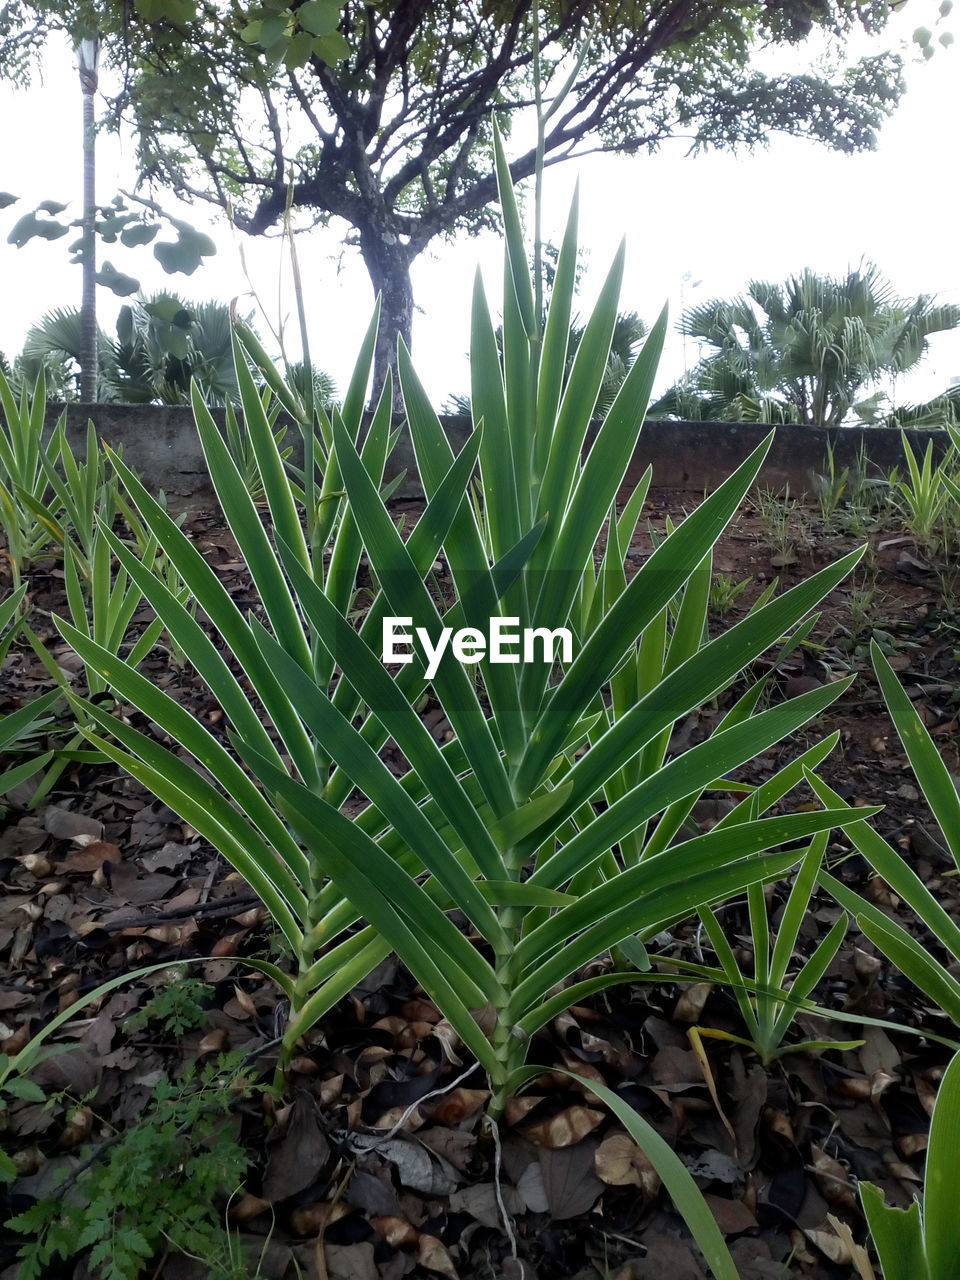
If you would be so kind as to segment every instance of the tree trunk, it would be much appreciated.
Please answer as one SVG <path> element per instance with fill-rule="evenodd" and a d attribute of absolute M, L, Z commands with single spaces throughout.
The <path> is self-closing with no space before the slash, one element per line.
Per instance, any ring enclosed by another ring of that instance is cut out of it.
<path fill-rule="evenodd" d="M 95 230 L 96 208 L 95 185 L 95 119 L 94 96 L 97 86 L 96 61 L 92 67 L 81 65 L 80 76 L 83 99 L 83 201 L 80 396 L 82 403 L 93 403 L 98 399 L 98 366 L 96 300 L 96 241 Z"/>
<path fill-rule="evenodd" d="M 401 336 L 408 349 L 412 349 L 413 294 L 409 267 L 413 256 L 408 248 L 391 232 L 370 227 L 361 231 L 361 250 L 375 293 L 381 297 L 380 322 L 375 352 L 374 373 L 371 405 L 377 402 L 389 368 L 394 372 L 394 407 L 400 409 L 402 405 L 396 369 L 397 338 Z"/>

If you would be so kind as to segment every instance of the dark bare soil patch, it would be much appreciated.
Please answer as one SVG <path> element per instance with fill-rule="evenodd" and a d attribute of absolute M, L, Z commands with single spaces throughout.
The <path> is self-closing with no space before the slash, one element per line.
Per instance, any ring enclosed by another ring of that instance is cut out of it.
<path fill-rule="evenodd" d="M 388 961 L 325 1020 L 297 1060 L 285 1100 L 255 1092 L 236 1099 L 232 1124 L 250 1159 L 247 1175 L 223 1215 L 265 1277 L 302 1274 L 322 1280 L 530 1279 L 693 1280 L 705 1274 L 648 1163 L 598 1102 L 558 1074 L 542 1077 L 510 1108 L 499 1156 L 482 1130 L 483 1078 L 456 1059 L 438 1012 L 401 967 Z M 35 1074 L 49 1098 L 12 1104 L 3 1141 L 24 1175 L 6 1191 L 4 1218 L 50 1193 L 51 1175 L 91 1144 L 100 1157 L 147 1112 L 157 1080 L 234 1050 L 258 1080 L 270 1081 L 283 1014 L 274 988 L 235 957 L 276 954 L 268 919 L 243 882 L 174 814 L 119 771 L 72 762 L 38 812 L 16 796 L 0 839 L 0 1049 L 15 1053 L 44 1022 L 101 981 L 142 965 L 199 957 L 191 974 L 207 983 L 198 1024 L 176 1034 L 154 1021 L 130 1029 L 125 1022 L 171 975 L 162 973 L 117 990 L 58 1037 L 76 1046 Z M 894 1204 L 907 1205 L 918 1185 L 935 1087 L 950 1050 L 921 1033 L 951 1037 L 957 1032 L 852 929 L 817 994 L 830 1009 L 888 1020 L 888 1029 L 801 1019 L 797 1036 L 865 1040 L 857 1051 L 786 1056 L 768 1070 L 740 1046 L 709 1041 L 710 1088 L 687 1035 L 692 1024 L 742 1034 L 735 1000 L 720 986 L 681 985 L 667 976 L 616 990 L 557 1019 L 530 1054 L 616 1088 L 678 1149 L 706 1193 L 745 1278 L 850 1276 L 849 1258 L 827 1219 L 835 1213 L 863 1240 L 855 1179 L 872 1178 Z M 788 696 L 855 671 L 860 676 L 847 694 L 788 747 L 759 756 L 746 778 L 759 783 L 804 747 L 839 729 L 841 742 L 820 773 L 849 802 L 886 805 L 875 822 L 958 920 L 960 890 L 869 671 L 870 638 L 885 648 L 952 771 L 959 776 L 960 570 L 926 554 L 901 528 L 867 529 L 870 551 L 854 578 L 829 597 L 809 644 L 772 670 L 771 698 Z M 740 617 L 774 575 L 787 587 L 861 542 L 804 510 L 781 537 L 759 506 L 744 509 L 716 549 L 715 572 L 729 581 L 711 625 L 719 629 Z M 213 518 L 194 512 L 187 528 L 241 604 L 254 604 L 232 539 Z M 194 674 L 157 650 L 145 663 L 146 674 L 216 729 L 221 713 Z M 31 577 L 32 620 L 63 667 L 82 675 L 47 616 L 64 610 L 62 575 L 53 564 Z M 0 711 L 9 711 L 48 686 L 47 676 L 29 649 L 17 647 L 0 673 Z M 834 872 L 922 936 L 864 862 L 839 841 L 828 852 Z M 665 955 L 712 964 L 707 939 L 691 924 L 663 942 Z M 209 1267 L 170 1250 L 142 1272 L 166 1280 L 210 1274 Z M 724 929 L 747 965 L 751 935 L 744 905 L 723 908 Z M 678 745 L 706 737 L 725 704 L 723 698 L 676 727 Z M 654 530 L 698 498 L 660 492 L 644 512 Z M 802 931 L 809 949 L 838 916 L 836 904 L 819 897 Z M 0 1280 L 13 1280 L 18 1237 L 10 1233 L 0 1246 Z M 88 1276 L 83 1259 L 50 1264 L 48 1276 Z M 450 731 L 437 708 L 423 713 L 438 739 Z M 709 800 L 696 813 L 705 828 L 723 811 Z M 630 554 L 640 564 L 652 545 L 645 530 Z M 410 525 L 419 513 L 410 503 L 398 511 Z"/>

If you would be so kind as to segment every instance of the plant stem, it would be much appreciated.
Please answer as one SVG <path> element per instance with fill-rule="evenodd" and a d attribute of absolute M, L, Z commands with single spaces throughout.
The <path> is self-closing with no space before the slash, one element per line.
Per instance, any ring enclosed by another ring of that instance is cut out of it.
<path fill-rule="evenodd" d="M 500 992 L 495 1010 L 496 1018 L 492 1036 L 492 1043 L 498 1066 L 497 1079 L 491 1079 L 492 1094 L 487 1116 L 494 1122 L 498 1121 L 513 1091 L 507 1085 L 513 1073 L 522 1063 L 526 1054 L 526 1041 L 514 1035 L 512 1011 L 509 1004 L 509 995 L 517 986 L 515 951 L 520 936 L 523 913 L 521 909 L 507 907 L 501 912 L 500 919 L 506 940 L 505 949 L 496 955 L 495 972 Z M 509 867 L 509 852 L 505 860 Z"/>

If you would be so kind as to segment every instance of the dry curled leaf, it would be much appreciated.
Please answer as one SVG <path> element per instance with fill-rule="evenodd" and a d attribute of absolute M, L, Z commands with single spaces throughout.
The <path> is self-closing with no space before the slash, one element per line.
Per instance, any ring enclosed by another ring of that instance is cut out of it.
<path fill-rule="evenodd" d="M 418 1242 L 418 1264 L 428 1270 L 446 1276 L 453 1280 L 459 1280 L 459 1276 L 449 1253 L 443 1244 L 437 1237 L 427 1234 L 420 1234 Z"/>
<path fill-rule="evenodd" d="M 605 1138 L 596 1151 L 594 1159 L 595 1172 L 604 1183 L 615 1186 L 635 1186 L 643 1190 L 645 1197 L 652 1198 L 659 1188 L 660 1179 L 649 1160 L 637 1144 L 624 1132 L 615 1132 Z"/>
<path fill-rule="evenodd" d="M 582 1105 L 574 1105 L 547 1119 L 533 1124 L 524 1129 L 524 1136 L 539 1146 L 551 1149 L 570 1147 L 594 1131 L 605 1119 L 605 1113 Z"/>
<path fill-rule="evenodd" d="M 509 1099 L 504 1109 L 504 1122 L 509 1126 L 516 1126 L 537 1106 L 544 1101 L 544 1097 L 540 1095 L 527 1094 L 522 1096 Z"/>
<path fill-rule="evenodd" d="M 857 1197 L 845 1167 L 816 1144 L 811 1144 L 811 1158 L 812 1168 L 819 1188 L 826 1201 L 834 1206 L 853 1210 L 857 1209 Z"/>
<path fill-rule="evenodd" d="M 291 1210 L 289 1217 L 290 1225 L 294 1234 L 304 1237 L 313 1237 L 350 1213 L 350 1207 L 339 1200 L 334 1201 L 323 1201 Z"/>
<path fill-rule="evenodd" d="M 60 1139 L 60 1144 L 65 1147 L 74 1147 L 88 1138 L 92 1130 L 94 1118 L 92 1110 L 87 1106 L 74 1107 L 68 1114 L 65 1126 Z"/>
<path fill-rule="evenodd" d="M 228 1213 L 229 1221 L 236 1223 L 246 1223 L 271 1209 L 270 1201 L 246 1192 L 238 1201 L 231 1204 Z"/>
<path fill-rule="evenodd" d="M 485 1106 L 490 1096 L 489 1090 L 458 1087 L 440 1099 L 432 1111 L 432 1119 L 441 1125 L 453 1127 Z"/>
<path fill-rule="evenodd" d="M 234 984 L 234 993 L 236 1001 L 242 1011 L 250 1017 L 256 1017 L 257 1013 L 256 1005 L 248 993 L 238 986 Z"/>
<path fill-rule="evenodd" d="M 706 982 L 692 984 L 683 990 L 673 1010 L 673 1021 L 695 1024 L 700 1021 L 706 1002 L 713 990 L 713 984 Z"/>
<path fill-rule="evenodd" d="M 847 1243 L 832 1230 L 814 1229 L 805 1229 L 802 1235 L 832 1262 L 839 1266 L 850 1266 L 853 1260 L 852 1255 Z"/>
<path fill-rule="evenodd" d="M 380 1237 L 394 1248 L 408 1250 L 417 1247 L 419 1239 L 419 1232 L 403 1217 L 395 1215 L 370 1218 L 370 1224 Z"/>
<path fill-rule="evenodd" d="M 95 872 L 99 870 L 104 863 L 119 864 L 122 859 L 121 851 L 116 844 L 100 840 L 95 840 L 69 854 L 57 864 L 56 869 L 59 874 Z"/>
<path fill-rule="evenodd" d="M 225 1028 L 217 1027 L 208 1032 L 200 1041 L 197 1047 L 198 1056 L 203 1056 L 213 1053 L 219 1053 L 225 1050 L 229 1034 Z"/>

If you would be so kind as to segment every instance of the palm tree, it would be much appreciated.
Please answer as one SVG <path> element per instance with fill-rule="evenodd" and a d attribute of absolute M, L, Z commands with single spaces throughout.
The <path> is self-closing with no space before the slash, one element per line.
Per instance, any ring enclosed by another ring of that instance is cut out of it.
<path fill-rule="evenodd" d="M 231 309 L 217 301 L 188 303 L 172 292 L 158 292 L 123 306 L 118 314 L 115 339 L 98 328 L 98 371 L 97 400 L 102 403 L 189 404 L 191 380 L 196 380 L 207 403 L 216 406 L 240 400 L 233 361 Z M 83 330 L 82 312 L 67 308 L 50 312 L 27 332 L 22 352 L 13 363 L 13 384 L 33 386 L 43 370 L 50 399 L 76 400 L 79 392 Z M 315 402 L 329 408 L 336 396 L 335 382 L 324 370 L 313 369 Z M 288 378 L 301 393 L 307 385 L 303 364 L 291 365 Z"/>
<path fill-rule="evenodd" d="M 691 372 L 650 408 L 650 416 L 798 423 L 836 427 L 857 411 L 860 398 L 882 381 L 913 369 L 927 352 L 929 334 L 960 326 L 960 307 L 936 304 L 928 294 L 912 300 L 897 297 L 876 266 L 868 263 L 842 277 L 821 276 L 808 269 L 780 284 L 753 281 L 744 295 L 731 301 L 718 300 L 687 311 L 678 329 L 703 344 L 707 351 Z M 863 417 L 875 415 L 882 396 L 874 395 L 864 405 Z"/>
<path fill-rule="evenodd" d="M 83 188 L 82 263 L 82 298 L 81 309 L 82 325 L 80 365 L 81 371 L 81 399 L 87 402 L 95 401 L 98 381 L 99 344 L 96 317 L 96 264 L 95 139 L 95 115 L 94 98 L 98 85 L 98 67 L 100 44 L 99 35 L 86 35 L 76 40 L 77 63 L 83 99 Z"/>
<path fill-rule="evenodd" d="M 97 328 L 98 374 L 96 397 L 100 402 L 188 404 L 191 378 L 196 378 L 209 404 L 221 404 L 237 397 L 231 342 L 230 308 L 218 302 L 186 303 L 176 294 L 162 292 L 138 299 L 120 309 L 114 338 Z M 52 311 L 29 330 L 14 367 L 16 376 L 33 385 L 42 367 L 53 396 L 75 400 L 78 390 L 77 372 L 83 351 L 83 313 L 69 308 Z"/>

